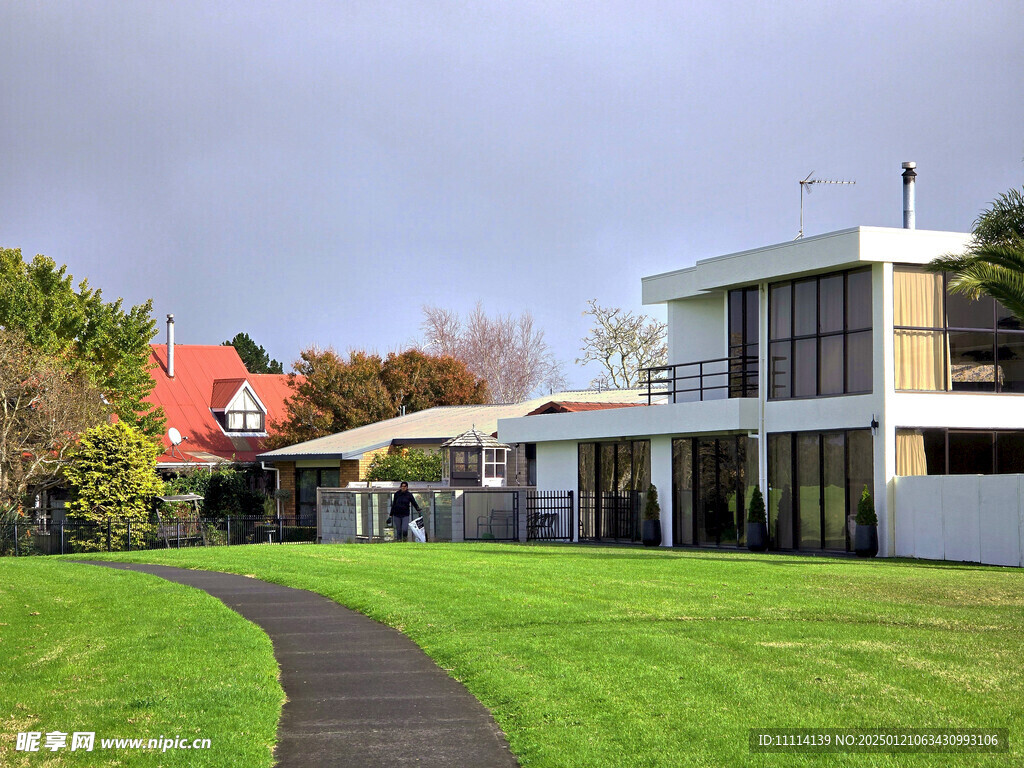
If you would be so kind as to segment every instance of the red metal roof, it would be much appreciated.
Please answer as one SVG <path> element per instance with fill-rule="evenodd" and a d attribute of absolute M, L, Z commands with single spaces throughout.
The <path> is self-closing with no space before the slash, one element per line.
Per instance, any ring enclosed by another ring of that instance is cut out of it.
<path fill-rule="evenodd" d="M 647 403 L 629 403 L 595 402 L 550 401 L 525 415 L 537 415 L 555 413 L 566 413 L 630 407 L 646 407 Z"/>
<path fill-rule="evenodd" d="M 215 456 L 228 461 L 253 462 L 257 453 L 263 450 L 263 438 L 225 435 L 210 407 L 223 408 L 246 380 L 267 409 L 266 423 L 269 428 L 273 422 L 282 421 L 285 415 L 285 402 L 292 393 L 283 374 L 249 374 L 236 350 L 232 346 L 192 345 L 176 344 L 174 348 L 175 376 L 172 380 L 167 374 L 167 352 L 165 344 L 153 344 L 151 348 L 150 362 L 156 365 L 150 371 L 156 385 L 147 400 L 163 408 L 167 418 L 167 428 L 175 427 L 186 439 L 171 455 L 169 438 L 165 434 L 162 439 L 165 450 L 158 458 L 160 464 L 199 462 L 209 462 Z M 217 406 L 225 397 L 229 400 Z"/>

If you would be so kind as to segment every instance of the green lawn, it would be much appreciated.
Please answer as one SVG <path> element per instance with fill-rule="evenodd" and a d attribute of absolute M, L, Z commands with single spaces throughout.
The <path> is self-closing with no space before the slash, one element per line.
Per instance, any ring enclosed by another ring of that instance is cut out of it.
<path fill-rule="evenodd" d="M 635 548 L 433 544 L 227 547 L 134 553 L 114 557 L 236 572 L 318 592 L 404 631 L 491 708 L 523 763 L 530 766 L 831 765 L 1019 765 L 1024 759 L 1020 740 L 1024 732 L 1024 571 L 973 566 L 693 551 L 652 551 Z M 748 728 L 773 726 L 838 727 L 1008 727 L 1013 751 L 1010 755 L 751 755 L 747 749 Z M 47 567 L 78 573 L 86 567 L 52 562 Z M 195 621 L 191 610 L 182 610 L 176 621 Z"/>
<path fill-rule="evenodd" d="M 265 634 L 208 594 L 150 576 L 62 562 L 48 557 L 0 558 L 0 766 L 235 766 L 253 768 L 272 765 L 272 749 L 283 698 L 271 644 Z M 95 751 L 15 752 L 15 735 L 20 731 L 96 733 Z M 101 748 L 100 738 L 161 738 L 210 738 L 210 750 L 151 752 Z"/>

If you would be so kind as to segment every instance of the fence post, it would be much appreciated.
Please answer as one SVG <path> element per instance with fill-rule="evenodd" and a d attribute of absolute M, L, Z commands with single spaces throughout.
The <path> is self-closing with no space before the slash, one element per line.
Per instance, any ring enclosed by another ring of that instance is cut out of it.
<path fill-rule="evenodd" d="M 132 548 L 131 535 L 131 522 L 130 517 L 127 521 L 127 551 L 130 552 L 132 551 L 131 546 Z"/>
<path fill-rule="evenodd" d="M 63 520 L 60 524 L 60 552 L 62 555 L 65 554 L 65 523 Z"/>
<path fill-rule="evenodd" d="M 112 551 L 111 532 L 111 521 L 108 515 L 106 528 L 107 548 L 108 552 Z"/>
<path fill-rule="evenodd" d="M 277 519 L 279 531 L 279 544 L 283 544 L 283 519 L 278 515 Z"/>
<path fill-rule="evenodd" d="M 180 519 L 176 519 L 176 549 L 180 548 L 180 542 L 181 538 L 180 531 Z"/>
<path fill-rule="evenodd" d="M 568 492 L 568 513 L 566 521 L 569 528 L 566 532 L 566 536 L 570 541 L 574 539 L 573 534 L 575 518 L 577 513 L 574 503 L 574 492 L 570 489 Z"/>
<path fill-rule="evenodd" d="M 18 541 L 19 539 L 18 524 L 15 520 L 14 525 L 14 555 L 17 556 L 19 555 Z"/>
<path fill-rule="evenodd" d="M 229 514 L 226 519 L 227 543 L 227 545 L 231 546 L 231 518 Z"/>

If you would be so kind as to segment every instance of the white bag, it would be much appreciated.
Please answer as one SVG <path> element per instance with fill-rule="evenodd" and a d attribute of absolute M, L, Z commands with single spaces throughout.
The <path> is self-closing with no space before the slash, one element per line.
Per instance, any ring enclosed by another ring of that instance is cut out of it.
<path fill-rule="evenodd" d="M 413 538 L 413 542 L 426 543 L 426 535 L 422 517 L 419 517 L 409 522 L 409 530 Z"/>

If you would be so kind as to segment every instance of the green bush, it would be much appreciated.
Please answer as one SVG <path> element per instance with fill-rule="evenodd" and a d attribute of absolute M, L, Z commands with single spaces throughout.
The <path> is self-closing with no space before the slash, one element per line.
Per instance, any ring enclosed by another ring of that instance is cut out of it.
<path fill-rule="evenodd" d="M 249 516 L 265 515 L 268 495 L 253 489 L 261 470 L 233 465 L 223 465 L 212 469 L 197 468 L 184 471 L 164 483 L 164 495 L 182 495 L 191 493 L 203 496 L 204 500 L 201 505 L 201 513 L 204 517 Z"/>
<path fill-rule="evenodd" d="M 877 518 L 872 497 L 867 487 L 868 486 L 864 486 L 861 497 L 858 504 L 858 509 L 856 517 L 856 524 L 871 526 L 877 525 Z"/>
<path fill-rule="evenodd" d="M 748 505 L 747 523 L 766 523 L 766 511 L 763 496 L 759 487 L 755 486 Z"/>
<path fill-rule="evenodd" d="M 440 482 L 442 478 L 442 455 L 438 453 L 428 453 L 419 449 L 403 449 L 397 452 L 376 454 L 372 459 L 366 473 L 366 479 L 374 481 L 401 481 Z"/>
<path fill-rule="evenodd" d="M 661 510 L 659 501 L 657 488 L 652 484 L 648 488 L 643 516 L 643 520 L 660 520 Z"/>
<path fill-rule="evenodd" d="M 156 473 L 157 443 L 127 423 L 120 422 L 99 425 L 84 432 L 63 472 L 73 492 L 67 506 L 67 518 L 77 522 L 95 524 L 71 527 L 68 538 L 77 551 L 93 551 L 107 548 L 107 522 L 110 524 L 110 548 L 123 549 L 127 543 L 127 528 L 131 522 L 131 547 L 138 547 L 152 528 L 150 513 L 152 499 L 162 491 L 162 485 Z"/>

